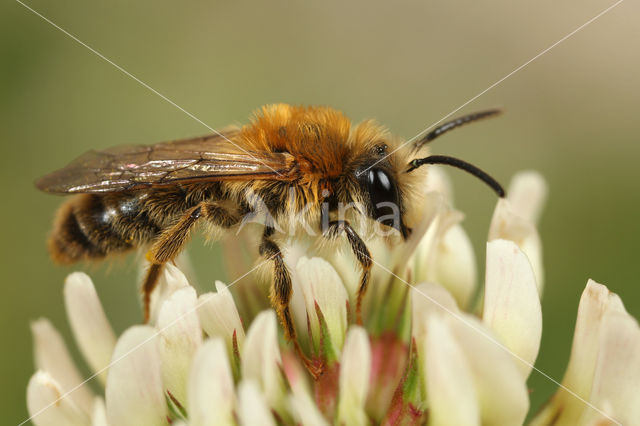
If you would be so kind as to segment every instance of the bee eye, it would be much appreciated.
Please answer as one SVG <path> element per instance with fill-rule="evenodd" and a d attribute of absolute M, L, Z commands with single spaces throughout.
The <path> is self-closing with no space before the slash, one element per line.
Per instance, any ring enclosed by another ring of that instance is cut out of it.
<path fill-rule="evenodd" d="M 384 220 L 379 221 L 386 225 L 393 226 L 394 220 L 393 216 L 399 212 L 398 193 L 395 181 L 382 169 L 374 168 L 368 171 L 367 178 L 367 188 L 371 199 L 372 215 L 374 219 L 378 220 L 384 216 Z"/>

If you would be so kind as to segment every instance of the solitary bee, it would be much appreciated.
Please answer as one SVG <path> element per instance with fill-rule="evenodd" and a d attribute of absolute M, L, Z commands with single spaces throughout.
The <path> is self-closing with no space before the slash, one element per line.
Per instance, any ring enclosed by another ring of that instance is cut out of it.
<path fill-rule="evenodd" d="M 245 215 L 255 214 L 255 206 L 249 201 L 248 192 L 260 197 L 269 214 L 259 243 L 259 253 L 272 264 L 271 302 L 277 312 L 288 339 L 296 339 L 289 305 L 292 289 L 290 274 L 283 259 L 277 229 L 290 228 L 292 219 L 303 212 L 305 220 L 321 232 L 322 238 L 336 240 L 344 236 L 362 269 L 356 305 L 357 320 L 361 321 L 361 304 L 369 283 L 372 261 L 369 250 L 348 219 L 335 216 L 338 206 L 353 203 L 363 207 L 357 210 L 363 219 L 376 221 L 405 239 L 409 237 L 422 178 L 414 171 L 426 164 L 444 164 L 460 168 L 478 177 L 502 197 L 505 192 L 497 181 L 473 165 L 452 157 L 436 155 L 419 157 L 424 145 L 446 132 L 467 123 L 498 114 L 498 109 L 471 114 L 446 123 L 411 144 L 402 144 L 374 122 L 368 121 L 352 126 L 348 118 L 339 111 L 326 107 L 301 107 L 278 104 L 263 107 L 248 125 L 241 128 L 231 128 L 214 135 L 150 145 L 121 146 L 101 151 L 90 151 L 61 169 L 41 178 L 36 184 L 39 189 L 53 193 L 76 194 L 59 209 L 48 244 L 53 260 L 64 265 L 84 260 L 98 260 L 139 247 L 148 247 L 149 266 L 142 287 L 145 321 L 149 319 L 150 298 L 165 263 L 173 260 L 183 249 L 195 224 L 205 221 L 212 233 L 237 229 Z"/>

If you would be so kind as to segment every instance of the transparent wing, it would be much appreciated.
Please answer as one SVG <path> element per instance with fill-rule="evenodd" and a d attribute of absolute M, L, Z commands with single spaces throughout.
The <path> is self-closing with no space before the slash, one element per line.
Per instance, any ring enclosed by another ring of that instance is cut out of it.
<path fill-rule="evenodd" d="M 285 152 L 248 152 L 233 140 L 238 130 L 226 131 L 224 136 L 214 135 L 168 142 L 151 145 L 140 145 L 118 146 L 102 151 L 90 151 L 77 158 L 65 167 L 43 177 L 36 182 L 36 186 L 43 191 L 55 193 L 93 193 L 112 192 L 188 183 L 221 180 L 241 180 L 255 179 L 288 180 L 292 178 L 295 162 L 293 156 Z"/>

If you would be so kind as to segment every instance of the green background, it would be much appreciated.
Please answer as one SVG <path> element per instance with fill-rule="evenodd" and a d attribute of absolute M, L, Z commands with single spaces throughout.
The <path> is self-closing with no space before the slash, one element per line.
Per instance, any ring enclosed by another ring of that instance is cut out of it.
<path fill-rule="evenodd" d="M 318 2 L 180 2 L 156 1 L 49 2 L 30 0 L 29 5 L 212 127 L 245 122 L 251 111 L 265 103 L 326 104 L 345 111 L 355 121 L 373 117 L 397 134 L 408 139 L 444 116 L 609 6 L 613 1 L 478 1 Z M 640 99 L 639 4 L 629 0 L 471 103 L 459 113 L 500 105 L 507 111 L 503 117 L 452 133 L 433 145 L 436 152 L 461 157 L 482 167 L 506 184 L 516 170 L 537 169 L 547 178 L 551 192 L 541 225 L 547 281 L 543 303 L 544 325 L 541 350 L 536 367 L 560 381 L 568 359 L 578 301 L 588 278 L 593 278 L 621 295 L 630 313 L 640 317 L 638 247 L 640 240 L 638 108 Z M 117 332 L 140 319 L 133 257 L 99 266 L 57 267 L 49 260 L 44 243 L 55 210 L 63 199 L 35 191 L 33 179 L 59 167 L 86 150 L 122 143 L 147 143 L 208 133 L 206 128 L 12 0 L 0 5 L 0 162 L 2 244 L 0 248 L 2 305 L 0 321 L 2 347 L 0 401 L 3 424 L 15 424 L 26 418 L 25 387 L 33 371 L 29 321 L 41 316 L 49 317 L 71 343 L 61 292 L 65 275 L 78 268 L 92 275 Z M 457 206 L 468 215 L 465 223 L 480 259 L 484 258 L 484 242 L 496 198 L 472 178 L 452 170 Z M 199 238 L 190 247 L 202 281 L 209 286 L 221 273 L 218 247 L 205 247 Z M 529 382 L 533 408 L 546 400 L 556 386 L 534 371 Z"/>

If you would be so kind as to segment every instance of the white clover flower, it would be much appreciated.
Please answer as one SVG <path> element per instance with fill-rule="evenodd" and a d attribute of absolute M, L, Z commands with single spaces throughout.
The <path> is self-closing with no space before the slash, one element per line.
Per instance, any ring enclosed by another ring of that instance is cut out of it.
<path fill-rule="evenodd" d="M 589 280 L 580 300 L 570 360 L 561 387 L 547 405 L 533 420 L 532 425 L 544 425 L 552 423 L 558 425 L 581 424 L 591 425 L 614 424 L 613 419 L 621 424 L 630 425 L 640 424 L 640 328 L 637 321 L 627 313 L 619 296 L 610 292 L 605 286 Z"/>
<path fill-rule="evenodd" d="M 303 256 L 298 261 L 296 268 L 298 282 L 303 294 L 310 324 L 309 334 L 311 334 L 316 351 L 320 351 L 320 341 L 323 336 L 322 327 L 326 323 L 328 341 L 322 342 L 326 345 L 331 344 L 331 350 L 335 352 L 343 346 L 347 324 L 347 317 L 348 299 L 347 292 L 339 276 L 328 262 L 320 258 L 309 259 Z"/>
<path fill-rule="evenodd" d="M 113 354 L 112 363 L 109 368 L 105 390 L 106 411 L 108 423 L 112 425 L 124 425 L 163 424 L 168 413 L 163 386 L 162 368 L 167 366 L 162 365 L 159 344 L 159 337 L 152 326 L 138 326 L 132 327 L 125 331 L 118 341 Z"/>
<path fill-rule="evenodd" d="M 535 273 L 526 255 L 515 243 L 505 240 L 495 240 L 487 243 L 487 257 L 484 305 L 482 316 L 483 323 L 494 332 L 501 342 L 514 354 L 518 356 L 517 366 L 526 380 L 537 357 L 542 331 L 542 315 L 540 302 L 537 289 Z"/>
<path fill-rule="evenodd" d="M 461 224 L 462 215 L 453 209 L 451 185 L 439 171 L 433 173 L 423 221 L 414 228 L 414 237 L 397 248 L 371 241 L 375 264 L 369 293 L 364 304 L 364 325 L 354 324 L 354 300 L 359 274 L 348 256 L 322 258 L 301 252 L 288 256 L 294 287 L 295 318 L 302 355 L 286 342 L 273 309 L 263 310 L 231 283 L 215 282 L 216 291 L 199 295 L 178 268 L 168 264 L 158 290 L 153 294 L 150 325 L 133 325 L 116 338 L 89 277 L 79 272 L 68 276 L 64 296 L 71 329 L 87 365 L 99 380 L 93 390 L 82 378 L 61 337 L 50 322 L 42 318 L 32 324 L 36 370 L 27 387 L 27 407 L 37 426 L 66 425 L 271 425 L 282 424 L 319 425 L 417 424 L 438 425 L 522 425 L 529 413 L 529 393 L 526 383 L 539 352 L 542 323 L 540 297 L 543 273 L 540 238 L 535 227 L 547 189 L 537 173 L 518 174 L 508 199 L 498 201 L 487 243 L 485 284 L 480 307 L 470 312 L 477 285 L 476 259 Z M 581 299 L 570 362 L 561 387 L 544 408 L 532 418 L 531 425 L 640 424 L 640 329 L 617 296 L 590 280 Z"/>
<path fill-rule="evenodd" d="M 514 242 L 523 250 L 530 262 L 535 274 L 539 293 L 542 294 L 544 279 L 542 256 L 542 246 L 540 237 L 536 227 L 538 221 L 541 214 L 542 207 L 547 195 L 547 188 L 544 179 L 536 172 L 528 171 L 516 174 L 509 187 L 507 198 L 499 200 L 494 212 L 489 232 L 489 241 L 497 239 L 506 239 Z"/>
<path fill-rule="evenodd" d="M 465 308 L 469 307 L 477 286 L 477 271 L 475 254 L 469 238 L 461 225 L 464 215 L 453 208 L 453 193 L 452 186 L 446 174 L 438 166 L 430 169 L 427 189 L 443 195 L 445 204 L 439 211 L 433 221 L 429 223 L 429 228 L 417 247 L 410 264 L 413 270 L 415 282 L 436 282 L 445 287 L 455 298 L 459 306 Z"/>
<path fill-rule="evenodd" d="M 236 404 L 234 385 L 230 364 L 226 354 L 224 343 L 218 338 L 213 338 L 205 343 L 196 354 L 189 376 L 188 400 L 186 405 L 189 416 L 190 424 L 197 425 L 222 424 L 231 424 L 233 420 L 233 410 Z"/>
<path fill-rule="evenodd" d="M 360 327 L 354 326 L 350 328 L 344 347 L 340 364 L 341 372 L 339 378 L 339 399 L 337 411 L 337 420 L 339 424 L 365 425 L 369 422 L 365 408 L 366 400 L 369 390 L 369 379 L 371 368 L 371 352 L 368 334 Z"/>

